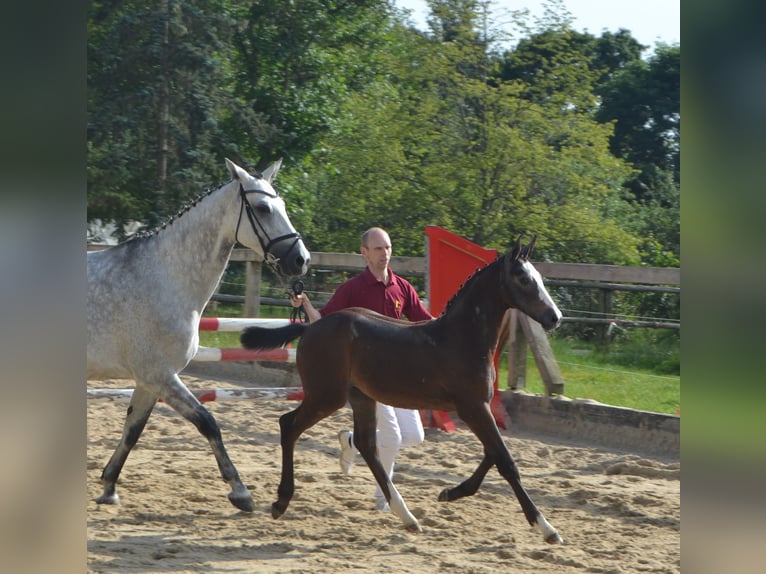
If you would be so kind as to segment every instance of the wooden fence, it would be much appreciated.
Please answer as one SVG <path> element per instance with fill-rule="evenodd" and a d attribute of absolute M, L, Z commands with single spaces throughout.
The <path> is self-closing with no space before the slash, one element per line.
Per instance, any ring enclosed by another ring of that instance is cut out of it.
<path fill-rule="evenodd" d="M 535 266 L 546 279 L 546 285 L 556 286 L 599 289 L 601 293 L 601 310 L 604 318 L 565 317 L 565 321 L 576 321 L 601 324 L 605 332 L 610 320 L 611 292 L 618 291 L 659 292 L 680 294 L 680 268 L 634 267 L 607 265 L 535 262 Z M 506 339 L 501 348 L 508 344 L 508 386 L 512 389 L 524 389 L 526 382 L 526 349 L 531 349 L 541 374 L 548 395 L 563 393 L 563 380 L 546 338 L 538 324 L 513 310 L 509 314 Z M 214 294 L 212 300 L 244 304 L 243 317 L 259 317 L 261 303 L 272 305 L 287 305 L 287 298 L 276 299 L 261 296 L 262 267 L 263 259 L 250 249 L 234 249 L 230 261 L 245 263 L 245 296 Z M 312 268 L 316 270 L 359 272 L 365 268 L 365 261 L 360 254 L 326 252 L 312 252 Z M 409 257 L 393 256 L 389 265 L 397 274 L 413 277 L 425 277 L 428 266 L 426 257 Z M 680 322 L 650 321 L 621 321 L 623 325 L 642 327 L 680 328 Z M 101 249 L 104 246 L 89 246 L 88 250 Z"/>
<path fill-rule="evenodd" d="M 546 279 L 546 285 L 582 288 L 595 288 L 601 291 L 601 312 L 606 318 L 610 313 L 612 291 L 664 292 L 680 294 L 680 268 L 640 267 L 588 264 L 535 262 L 535 266 Z M 259 317 L 261 304 L 287 305 L 286 298 L 278 300 L 261 296 L 261 287 L 263 258 L 250 249 L 238 248 L 233 250 L 230 261 L 245 262 L 245 296 L 214 294 L 212 300 L 244 304 L 243 317 Z M 361 254 L 329 252 L 312 252 L 312 268 L 333 271 L 359 272 L 365 268 L 365 262 Z M 392 256 L 390 267 L 398 274 L 415 277 L 425 277 L 427 266 L 426 257 L 412 257 Z M 645 327 L 680 328 L 680 323 L 660 321 L 624 321 L 628 326 Z M 570 319 L 588 323 L 608 324 L 611 319 L 578 317 Z M 100 245 L 88 245 L 88 250 L 97 250 L 107 247 Z"/>
<path fill-rule="evenodd" d="M 680 294 L 680 268 L 638 267 L 609 265 L 535 262 L 535 266 L 546 279 L 546 285 L 583 288 L 598 288 L 601 292 L 601 313 L 608 317 L 611 307 L 611 292 L 617 291 L 662 292 Z M 244 300 L 236 296 L 214 295 L 214 301 L 244 302 L 243 314 L 247 317 L 258 317 L 261 303 L 285 305 L 286 301 L 277 301 L 261 297 L 261 272 L 262 258 L 249 249 L 235 249 L 232 254 L 231 261 L 246 262 L 246 279 Z M 365 268 L 364 258 L 359 254 L 327 252 L 312 252 L 312 268 L 333 271 L 359 272 Z M 427 266 L 425 257 L 409 257 L 393 256 L 390 263 L 391 268 L 398 274 L 417 277 L 425 277 Z M 645 327 L 680 328 L 680 323 L 661 321 L 626 321 L 630 326 Z M 572 318 L 571 320 L 601 324 L 609 324 L 610 318 Z"/>

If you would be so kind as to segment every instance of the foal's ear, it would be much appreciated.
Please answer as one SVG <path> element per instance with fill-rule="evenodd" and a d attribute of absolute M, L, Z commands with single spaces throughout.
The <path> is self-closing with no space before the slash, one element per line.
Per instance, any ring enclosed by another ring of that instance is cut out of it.
<path fill-rule="evenodd" d="M 262 172 L 262 176 L 270 183 L 274 178 L 277 174 L 281 166 L 282 162 L 282 157 L 273 163 Z"/>
<path fill-rule="evenodd" d="M 521 234 L 517 240 L 514 246 L 510 252 L 510 261 L 516 261 L 519 257 L 521 253 Z"/>
<path fill-rule="evenodd" d="M 532 253 L 536 242 L 536 234 L 534 234 L 532 239 L 529 245 L 524 248 L 523 251 L 522 255 L 523 259 L 528 260 Z"/>

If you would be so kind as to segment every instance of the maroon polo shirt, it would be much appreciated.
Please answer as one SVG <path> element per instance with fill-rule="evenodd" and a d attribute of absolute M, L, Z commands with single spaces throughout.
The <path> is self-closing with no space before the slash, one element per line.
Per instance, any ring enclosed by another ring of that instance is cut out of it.
<path fill-rule="evenodd" d="M 362 273 L 344 282 L 335 292 L 329 301 L 320 310 L 321 316 L 350 307 L 364 307 L 390 317 L 400 319 L 403 315 L 411 321 L 419 321 L 432 319 L 431 315 L 422 304 L 415 289 L 407 280 L 396 275 L 389 269 L 390 280 L 387 285 L 375 278 L 367 267 Z"/>

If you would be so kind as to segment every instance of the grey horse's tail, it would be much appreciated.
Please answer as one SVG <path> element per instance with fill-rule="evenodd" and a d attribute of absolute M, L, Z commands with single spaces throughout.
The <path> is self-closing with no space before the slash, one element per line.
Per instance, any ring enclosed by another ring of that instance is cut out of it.
<path fill-rule="evenodd" d="M 308 328 L 309 323 L 304 323 L 296 322 L 283 327 L 273 328 L 253 326 L 245 328 L 242 332 L 240 337 L 240 341 L 243 347 L 247 349 L 272 349 L 280 347 L 302 335 L 304 331 Z"/>

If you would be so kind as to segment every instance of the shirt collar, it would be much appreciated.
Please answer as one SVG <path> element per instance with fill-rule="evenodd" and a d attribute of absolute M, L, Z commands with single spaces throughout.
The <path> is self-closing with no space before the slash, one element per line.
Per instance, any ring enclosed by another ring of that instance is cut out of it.
<path fill-rule="evenodd" d="M 379 281 L 371 272 L 367 266 L 361 274 L 367 284 L 371 284 L 382 283 L 382 281 Z M 389 281 L 388 285 L 392 285 L 396 276 L 393 272 L 389 266 L 388 270 L 389 276 Z"/>

